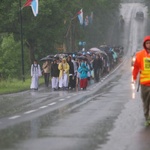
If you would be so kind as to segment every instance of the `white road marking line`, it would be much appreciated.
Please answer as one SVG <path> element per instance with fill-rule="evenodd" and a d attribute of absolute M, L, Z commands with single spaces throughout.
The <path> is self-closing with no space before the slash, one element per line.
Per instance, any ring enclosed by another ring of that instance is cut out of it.
<path fill-rule="evenodd" d="M 67 96 L 66 98 L 71 98 L 71 96 Z"/>
<path fill-rule="evenodd" d="M 25 114 L 29 114 L 35 112 L 37 110 L 31 110 L 24 113 Z"/>
<path fill-rule="evenodd" d="M 40 109 L 43 109 L 49 107 L 47 106 L 41 106 Z"/>
<path fill-rule="evenodd" d="M 15 119 L 20 117 L 19 114 L 18 116 L 14 116 L 9 118 L 10 119 Z"/>
<path fill-rule="evenodd" d="M 55 105 L 57 103 L 55 102 L 48 104 L 50 106 Z"/>
<path fill-rule="evenodd" d="M 64 101 L 66 99 L 59 99 L 59 101 Z"/>

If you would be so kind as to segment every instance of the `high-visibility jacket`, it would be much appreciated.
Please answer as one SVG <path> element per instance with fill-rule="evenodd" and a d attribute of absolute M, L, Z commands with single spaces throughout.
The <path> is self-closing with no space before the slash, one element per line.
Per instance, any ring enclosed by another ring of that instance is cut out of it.
<path fill-rule="evenodd" d="M 150 53 L 149 55 L 145 49 L 142 50 L 136 53 L 136 59 L 134 65 L 133 72 L 132 70 L 133 80 L 136 80 L 137 76 L 137 75 L 140 71 L 140 84 L 145 85 L 146 85 L 150 86 Z"/>
<path fill-rule="evenodd" d="M 136 53 L 136 59 L 134 63 L 134 67 L 132 72 L 133 78 L 133 80 L 136 80 L 138 74 L 140 71 L 140 84 L 150 86 L 150 53 L 148 53 L 145 43 L 147 42 L 145 41 L 150 41 L 150 37 L 149 35 L 145 37 L 143 43 L 143 45 L 144 49 Z"/>

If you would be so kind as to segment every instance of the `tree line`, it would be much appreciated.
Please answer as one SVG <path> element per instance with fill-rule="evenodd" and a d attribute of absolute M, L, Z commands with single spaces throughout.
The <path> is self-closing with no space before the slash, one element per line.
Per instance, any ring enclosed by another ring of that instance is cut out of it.
<path fill-rule="evenodd" d="M 23 45 L 24 51 L 24 64 L 25 74 L 29 74 L 30 70 L 30 66 L 34 59 L 39 59 L 49 54 L 56 53 L 62 50 L 71 51 L 78 51 L 80 47 L 79 46 L 79 41 L 86 41 L 86 48 L 98 45 L 105 42 L 107 34 L 108 28 L 112 25 L 114 25 L 115 19 L 119 12 L 120 0 L 112 0 L 114 1 L 106 0 L 77 0 L 73 1 L 67 0 L 39 0 L 39 12 L 37 17 L 34 16 L 30 7 L 26 7 L 21 9 L 22 17 Z M 0 11 L 0 54 L 0 77 L 1 79 L 17 77 L 17 78 L 21 77 L 21 59 L 22 51 L 21 53 L 20 34 L 20 27 L 21 23 L 20 18 L 20 8 L 19 3 L 25 4 L 26 0 L 1 0 Z M 86 26 L 80 25 L 77 15 L 77 12 L 82 9 L 84 18 L 92 13 L 93 13 L 93 18 L 92 23 Z"/>

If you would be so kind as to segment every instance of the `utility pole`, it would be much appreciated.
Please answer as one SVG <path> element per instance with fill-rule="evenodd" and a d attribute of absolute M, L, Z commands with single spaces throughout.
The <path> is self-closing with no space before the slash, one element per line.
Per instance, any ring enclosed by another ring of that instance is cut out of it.
<path fill-rule="evenodd" d="M 22 8 L 21 10 L 22 5 L 21 0 L 19 0 L 20 10 L 19 8 L 20 16 L 20 31 L 21 45 L 21 54 L 22 68 L 22 77 L 23 83 L 25 81 L 24 70 L 24 55 L 23 42 L 23 38 L 22 25 Z"/>

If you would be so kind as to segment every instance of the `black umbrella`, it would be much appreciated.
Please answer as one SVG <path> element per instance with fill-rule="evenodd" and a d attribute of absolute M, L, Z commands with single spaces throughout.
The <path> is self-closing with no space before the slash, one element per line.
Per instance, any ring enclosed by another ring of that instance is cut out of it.
<path fill-rule="evenodd" d="M 95 47 L 91 48 L 89 51 L 92 53 L 96 53 L 97 54 L 101 53 L 105 55 L 107 55 L 105 52 Z"/>
<path fill-rule="evenodd" d="M 82 60 L 86 60 L 88 59 L 84 56 L 78 56 L 75 58 Z"/>
<path fill-rule="evenodd" d="M 45 57 L 39 60 L 42 61 L 53 61 L 55 59 L 51 57 Z"/>
<path fill-rule="evenodd" d="M 56 54 L 54 57 L 64 58 L 68 56 L 67 54 L 61 53 L 60 54 Z"/>
<path fill-rule="evenodd" d="M 48 57 L 52 58 L 56 55 L 51 54 L 52 55 L 45 56 Z"/>

